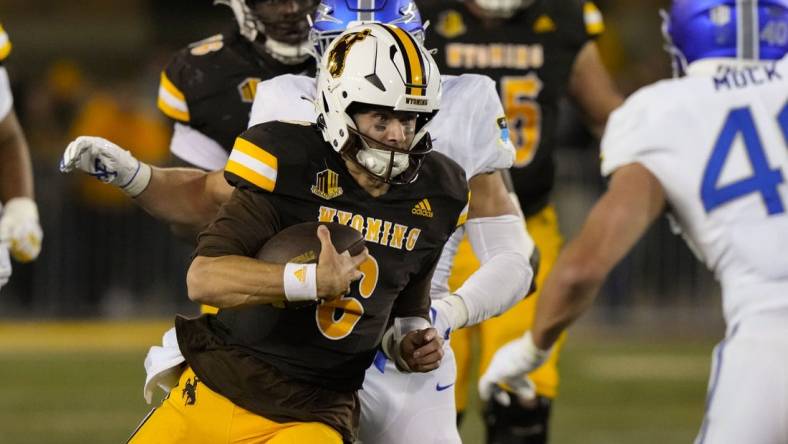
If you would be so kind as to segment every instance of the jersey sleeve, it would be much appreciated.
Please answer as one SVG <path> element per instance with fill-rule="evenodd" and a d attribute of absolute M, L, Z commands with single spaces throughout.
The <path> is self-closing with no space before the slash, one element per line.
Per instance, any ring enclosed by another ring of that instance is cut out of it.
<path fill-rule="evenodd" d="M 158 95 L 157 106 L 165 115 L 176 121 L 188 124 L 191 119 L 188 105 L 186 97 L 184 93 L 184 85 L 188 77 L 188 64 L 184 52 L 178 52 L 161 73 Z"/>
<path fill-rule="evenodd" d="M 390 319 L 401 317 L 421 317 L 429 321 L 429 310 L 431 301 L 430 294 L 431 281 L 440 256 L 437 252 L 429 260 L 422 264 L 421 271 L 412 277 L 406 286 L 400 293 L 394 303 Z"/>
<path fill-rule="evenodd" d="M 586 35 L 590 38 L 596 38 L 604 32 L 605 26 L 603 16 L 600 10 L 593 1 L 585 1 L 583 4 L 583 19 Z"/>
<path fill-rule="evenodd" d="M 170 143 L 170 149 L 172 153 L 179 158 L 192 165 L 207 171 L 215 171 L 223 169 L 226 163 L 228 154 L 215 140 L 209 137 L 198 130 L 180 122 L 175 122 L 173 133 Z"/>
<path fill-rule="evenodd" d="M 300 145 L 292 141 L 292 134 L 287 133 L 286 124 L 279 122 L 267 122 L 248 129 L 236 139 L 225 168 L 225 177 L 230 184 L 237 188 L 248 189 L 258 192 L 277 193 L 283 192 L 283 182 L 282 177 L 290 173 L 291 177 L 288 183 L 297 183 L 300 179 L 293 174 L 299 165 L 304 165 L 307 161 L 306 152 L 299 149 Z"/>
<path fill-rule="evenodd" d="M 314 123 L 316 119 L 316 114 L 313 103 L 315 92 L 315 79 L 307 76 L 287 74 L 261 82 L 258 86 L 250 114 L 249 127 L 262 123 L 276 120 L 285 121 L 300 121 Z"/>
<path fill-rule="evenodd" d="M 605 28 L 603 16 L 600 10 L 594 2 L 589 0 L 555 0 L 550 3 L 553 14 L 558 18 L 557 30 L 567 42 L 571 43 L 575 47 L 580 48 L 589 41 L 597 38 L 604 32 Z"/>
<path fill-rule="evenodd" d="M 511 167 L 515 157 L 515 149 L 510 139 L 507 121 L 494 81 L 486 76 L 474 75 L 465 75 L 461 77 L 475 77 L 474 95 L 478 101 L 472 114 L 474 120 L 468 124 L 473 125 L 473 145 L 469 148 L 474 151 L 475 162 L 472 170 L 469 174 L 468 179 L 478 174 L 488 173 L 500 169 L 505 169 Z"/>
<path fill-rule="evenodd" d="M 236 189 L 227 203 L 222 206 L 215 220 L 199 235 L 195 256 L 216 257 L 230 255 L 236 255 L 254 257 L 265 242 L 280 230 L 280 223 L 278 214 L 273 204 L 269 202 L 267 196 L 244 189 Z"/>
<path fill-rule="evenodd" d="M 670 111 L 665 109 L 657 91 L 652 87 L 648 87 L 637 92 L 627 99 L 625 103 L 610 115 L 601 144 L 601 174 L 606 177 L 622 166 L 635 162 L 640 163 L 655 173 L 663 169 L 658 162 L 667 144 L 665 138 L 670 136 L 654 121 Z"/>
<path fill-rule="evenodd" d="M 7 33 L 4 29 L 0 23 L 0 64 L 2 64 L 9 55 L 12 49 L 12 45 Z"/>

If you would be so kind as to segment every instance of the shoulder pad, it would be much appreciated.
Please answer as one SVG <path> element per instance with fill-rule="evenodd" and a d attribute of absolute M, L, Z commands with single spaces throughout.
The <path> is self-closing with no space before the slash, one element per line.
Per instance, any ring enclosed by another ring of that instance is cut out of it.
<path fill-rule="evenodd" d="M 617 109 L 610 114 L 600 146 L 601 166 L 602 176 L 608 176 L 621 166 L 636 161 L 644 154 L 652 152 L 659 146 L 663 146 L 666 138 L 670 138 L 670 133 L 664 131 L 658 121 L 666 115 L 678 116 L 681 111 L 681 103 L 677 101 L 666 101 L 665 97 L 674 96 L 668 90 L 675 86 L 675 80 L 664 80 L 642 88 L 633 94 Z"/>
<path fill-rule="evenodd" d="M 316 116 L 313 102 L 315 93 L 315 79 L 303 75 L 285 74 L 264 81 L 259 84 L 250 115 L 249 126 L 273 120 L 316 122 Z"/>
<path fill-rule="evenodd" d="M 193 88 L 194 82 L 205 71 L 200 68 L 203 64 L 212 63 L 207 56 L 218 53 L 233 43 L 232 38 L 221 34 L 215 35 L 191 44 L 175 53 L 161 73 L 157 104 L 160 110 L 167 116 L 177 121 L 190 124 L 191 117 L 188 104 L 188 97 L 194 94 Z"/>
<path fill-rule="evenodd" d="M 11 51 L 12 47 L 11 42 L 7 34 L 0 24 L 0 62 L 3 62 L 7 58 Z"/>
<path fill-rule="evenodd" d="M 277 186 L 277 181 L 283 170 L 288 170 L 304 165 L 309 161 L 306 146 L 309 142 L 308 136 L 313 130 L 311 125 L 294 124 L 282 122 L 267 122 L 249 128 L 236 139 L 225 168 L 225 177 L 231 185 L 256 191 L 274 192 Z"/>

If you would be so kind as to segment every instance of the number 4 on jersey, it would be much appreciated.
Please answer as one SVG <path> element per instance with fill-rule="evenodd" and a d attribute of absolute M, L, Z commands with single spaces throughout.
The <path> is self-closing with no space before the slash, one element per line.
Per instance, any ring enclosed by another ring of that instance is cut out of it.
<path fill-rule="evenodd" d="M 731 110 L 727 117 L 722 130 L 713 148 L 711 156 L 704 172 L 701 188 L 701 198 L 707 213 L 728 202 L 752 193 L 760 193 L 769 215 L 783 214 L 786 210 L 776 187 L 785 181 L 782 172 L 779 168 L 771 169 L 769 165 L 750 109 L 745 107 Z M 752 169 L 752 175 L 733 183 L 718 187 L 719 179 L 737 135 L 741 134 Z M 788 145 L 788 103 L 776 118 Z"/>

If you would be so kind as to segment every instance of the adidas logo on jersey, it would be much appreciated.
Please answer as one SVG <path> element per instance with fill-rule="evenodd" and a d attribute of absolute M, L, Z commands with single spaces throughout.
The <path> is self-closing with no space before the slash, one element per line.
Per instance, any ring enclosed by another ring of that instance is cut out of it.
<path fill-rule="evenodd" d="M 421 216 L 431 218 L 433 217 L 433 213 L 429 201 L 425 198 L 416 204 L 412 210 L 412 214 Z"/>

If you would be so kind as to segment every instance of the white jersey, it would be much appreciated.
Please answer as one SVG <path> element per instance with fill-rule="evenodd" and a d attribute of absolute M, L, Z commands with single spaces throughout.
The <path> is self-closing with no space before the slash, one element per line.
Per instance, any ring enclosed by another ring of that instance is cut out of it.
<path fill-rule="evenodd" d="M 664 188 L 671 213 L 676 218 L 685 238 L 699 257 L 716 275 L 722 286 L 725 317 L 729 326 L 754 313 L 788 306 L 788 137 L 788 57 L 782 61 L 747 67 L 722 60 L 705 60 L 691 64 L 688 77 L 662 81 L 642 89 L 628 99 L 625 104 L 611 115 L 602 142 L 602 173 L 607 176 L 623 165 L 634 162 L 642 164 L 654 174 Z"/>

